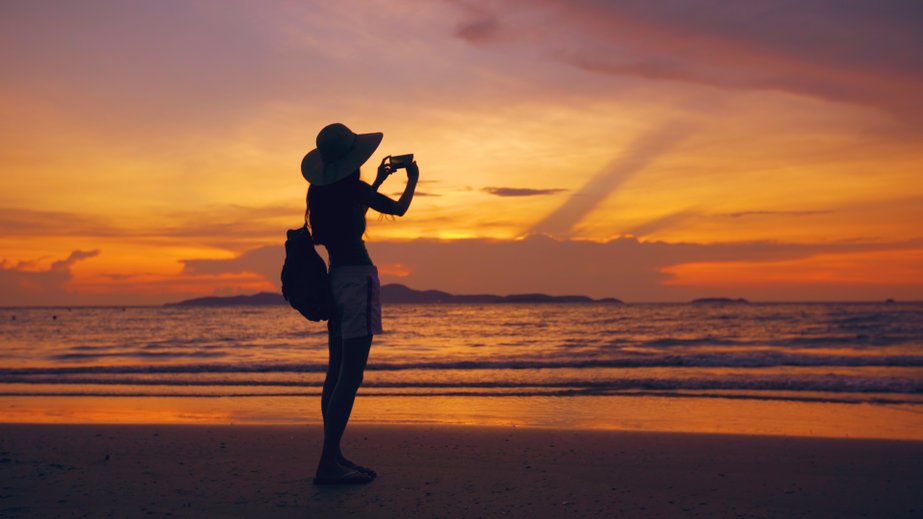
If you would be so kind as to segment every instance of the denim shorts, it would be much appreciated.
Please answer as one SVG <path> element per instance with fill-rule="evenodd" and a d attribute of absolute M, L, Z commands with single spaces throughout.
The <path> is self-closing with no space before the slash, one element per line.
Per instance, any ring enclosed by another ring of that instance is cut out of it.
<path fill-rule="evenodd" d="M 382 333 L 380 293 L 380 284 L 377 268 L 371 265 L 352 265 L 331 268 L 329 274 L 331 289 L 336 310 L 336 317 L 328 322 L 328 330 L 334 335 L 339 335 L 346 339 L 360 337 Z"/>

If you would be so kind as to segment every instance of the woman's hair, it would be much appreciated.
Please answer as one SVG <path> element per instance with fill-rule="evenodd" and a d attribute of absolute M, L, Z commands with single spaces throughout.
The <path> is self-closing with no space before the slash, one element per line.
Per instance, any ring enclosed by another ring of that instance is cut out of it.
<path fill-rule="evenodd" d="M 306 221 L 311 228 L 314 244 L 328 244 L 338 240 L 351 241 L 364 234 L 366 225 L 365 220 L 366 207 L 362 206 L 356 199 L 360 181 L 360 173 L 358 169 L 355 172 L 343 179 L 325 186 L 309 186 L 306 199 Z"/>

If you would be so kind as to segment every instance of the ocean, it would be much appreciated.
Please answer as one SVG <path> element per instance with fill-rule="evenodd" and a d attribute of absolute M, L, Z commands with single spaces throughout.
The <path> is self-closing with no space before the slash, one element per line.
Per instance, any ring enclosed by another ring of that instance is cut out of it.
<path fill-rule="evenodd" d="M 585 304 L 395 304 L 384 306 L 385 333 L 375 338 L 354 419 L 363 421 L 709 431 L 923 438 L 923 303 Z M 327 360 L 326 325 L 307 321 L 287 306 L 244 306 L 238 307 L 0 308 L 0 421 L 129 422 L 317 422 L 320 418 L 317 400 Z"/>

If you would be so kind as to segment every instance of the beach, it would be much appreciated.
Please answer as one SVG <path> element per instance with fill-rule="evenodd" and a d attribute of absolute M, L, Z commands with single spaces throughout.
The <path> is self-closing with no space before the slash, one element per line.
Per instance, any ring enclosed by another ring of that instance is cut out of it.
<path fill-rule="evenodd" d="M 347 456 L 381 474 L 370 486 L 330 488 L 311 485 L 321 446 L 320 390 L 327 362 L 326 331 L 282 306 L 222 309 L 157 307 L 0 309 L 0 517 L 380 517 L 384 518 L 511 517 L 894 518 L 923 516 L 923 304 L 779 304 L 726 307 L 677 304 L 573 305 L 396 305 L 387 307 L 389 330 L 376 339 L 343 446 Z"/>
<path fill-rule="evenodd" d="M 649 517 L 812 517 L 919 517 L 923 509 L 923 442 L 882 440 L 503 427 L 408 425 L 352 425 L 345 439 L 344 450 L 352 459 L 377 469 L 380 477 L 370 485 L 350 487 L 315 487 L 311 481 L 322 437 L 318 425 L 114 425 L 4 424 L 0 426 L 0 512 L 3 517 Z"/>

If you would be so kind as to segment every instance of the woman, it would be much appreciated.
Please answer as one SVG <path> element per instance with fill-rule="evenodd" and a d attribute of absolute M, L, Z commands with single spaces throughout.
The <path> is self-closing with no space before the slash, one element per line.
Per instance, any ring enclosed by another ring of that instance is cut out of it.
<path fill-rule="evenodd" d="M 338 122 L 324 127 L 316 138 L 317 148 L 306 155 L 301 166 L 303 175 L 310 184 L 307 197 L 308 217 L 315 243 L 324 245 L 328 251 L 330 284 L 336 313 L 328 322 L 329 362 L 321 400 L 324 423 L 324 445 L 314 484 L 370 483 L 377 474 L 372 470 L 355 464 L 343 455 L 340 444 L 366 364 L 374 333 L 381 333 L 380 285 L 376 268 L 369 256 L 362 238 L 365 231 L 365 214 L 370 206 L 380 213 L 401 216 L 406 212 L 412 200 L 419 173 L 415 161 L 407 167 L 407 184 L 400 199 L 396 201 L 376 191 L 392 171 L 383 159 L 373 185 L 367 184 L 360 179 L 359 167 L 371 156 L 381 142 L 382 133 L 356 134 Z"/>

